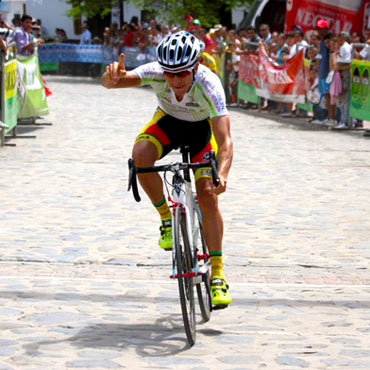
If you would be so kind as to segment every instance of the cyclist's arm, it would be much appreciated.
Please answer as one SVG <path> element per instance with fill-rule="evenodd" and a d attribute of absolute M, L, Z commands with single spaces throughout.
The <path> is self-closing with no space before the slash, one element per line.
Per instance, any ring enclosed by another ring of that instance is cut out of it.
<path fill-rule="evenodd" d="M 233 144 L 230 132 L 230 119 L 229 115 L 224 115 L 211 118 L 213 131 L 218 147 L 218 172 L 220 180 L 220 184 L 215 191 L 218 195 L 226 190 L 227 180 L 228 174 L 231 166 L 233 155 Z"/>
<path fill-rule="evenodd" d="M 102 77 L 101 80 L 102 85 L 107 88 L 121 88 L 132 87 L 141 85 L 141 80 L 139 76 L 135 72 L 131 71 L 126 71 L 124 64 L 124 56 L 123 52 L 120 56 L 119 62 L 113 62 L 107 66 L 105 72 Z"/>

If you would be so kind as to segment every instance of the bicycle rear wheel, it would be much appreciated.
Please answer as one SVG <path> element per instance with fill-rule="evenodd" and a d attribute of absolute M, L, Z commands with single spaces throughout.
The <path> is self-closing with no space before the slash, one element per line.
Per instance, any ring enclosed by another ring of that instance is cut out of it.
<path fill-rule="evenodd" d="M 183 274 L 192 274 L 193 260 L 189 242 L 188 231 L 186 223 L 186 217 L 181 206 L 176 207 L 173 230 L 174 234 L 176 259 L 178 280 L 179 293 L 182 313 L 185 330 L 188 342 L 191 346 L 195 343 L 196 333 L 195 307 L 194 300 L 194 288 L 193 277 L 189 276 L 183 276 Z"/>
<path fill-rule="evenodd" d="M 195 211 L 193 236 L 194 246 L 198 254 L 202 254 L 203 258 L 198 261 L 198 269 L 203 272 L 202 281 L 196 285 L 197 295 L 202 317 L 205 322 L 209 321 L 211 316 L 212 305 L 211 301 L 210 282 L 210 264 L 208 256 L 208 248 L 203 234 L 201 221 L 197 212 Z"/>

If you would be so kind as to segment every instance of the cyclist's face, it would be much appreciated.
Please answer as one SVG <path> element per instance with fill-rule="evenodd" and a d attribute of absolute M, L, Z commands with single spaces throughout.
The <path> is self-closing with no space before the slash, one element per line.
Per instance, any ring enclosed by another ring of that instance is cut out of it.
<path fill-rule="evenodd" d="M 193 82 L 193 71 L 182 71 L 184 72 L 172 73 L 168 72 L 164 72 L 164 76 L 166 80 L 174 92 L 178 95 L 182 95 L 186 93 L 189 89 L 191 86 Z M 196 69 L 193 70 L 196 72 Z"/>

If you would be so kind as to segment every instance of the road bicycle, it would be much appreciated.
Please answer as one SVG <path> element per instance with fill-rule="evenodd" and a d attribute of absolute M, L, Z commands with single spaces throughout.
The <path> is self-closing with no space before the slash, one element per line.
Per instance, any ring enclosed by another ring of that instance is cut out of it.
<path fill-rule="evenodd" d="M 219 183 L 217 168 L 217 164 L 214 151 L 209 151 L 209 160 L 204 162 L 190 163 L 188 146 L 183 145 L 179 147 L 182 155 L 182 162 L 176 162 L 169 164 L 147 167 L 136 167 L 133 158 L 129 159 L 129 183 L 128 190 L 132 189 L 134 197 L 138 203 L 141 199 L 138 191 L 137 180 L 137 174 L 153 172 L 164 172 L 164 180 L 172 213 L 173 244 L 172 251 L 172 273 L 170 277 L 178 280 L 179 293 L 184 327 L 188 342 L 191 346 L 195 343 L 196 335 L 196 328 L 194 294 L 194 285 L 196 289 L 202 318 L 205 322 L 209 321 L 212 310 L 220 307 L 212 307 L 210 287 L 211 270 L 208 249 L 202 230 L 202 217 L 199 207 L 196 194 L 192 188 L 190 170 L 211 166 L 213 183 L 217 187 Z M 167 178 L 168 172 L 173 174 L 171 183 Z M 172 188 L 171 193 L 168 187 Z"/>

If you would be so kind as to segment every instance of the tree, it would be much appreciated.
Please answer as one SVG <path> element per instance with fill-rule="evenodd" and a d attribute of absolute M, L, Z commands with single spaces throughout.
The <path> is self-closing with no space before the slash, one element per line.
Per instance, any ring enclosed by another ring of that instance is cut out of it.
<path fill-rule="evenodd" d="M 208 27 L 220 22 L 220 11 L 226 10 L 230 10 L 235 7 L 241 5 L 250 4 L 254 0 L 195 0 L 130 0 L 139 8 L 144 9 L 154 14 L 166 23 L 178 23 L 182 22 L 184 15 L 189 13 L 194 18 L 199 19 L 203 26 Z M 77 16 L 84 15 L 89 18 L 99 14 L 103 17 L 111 11 L 112 2 L 115 6 L 119 0 L 111 0 L 111 2 L 104 0 L 66 0 L 66 2 L 72 6 L 68 13 L 71 16 Z"/>

